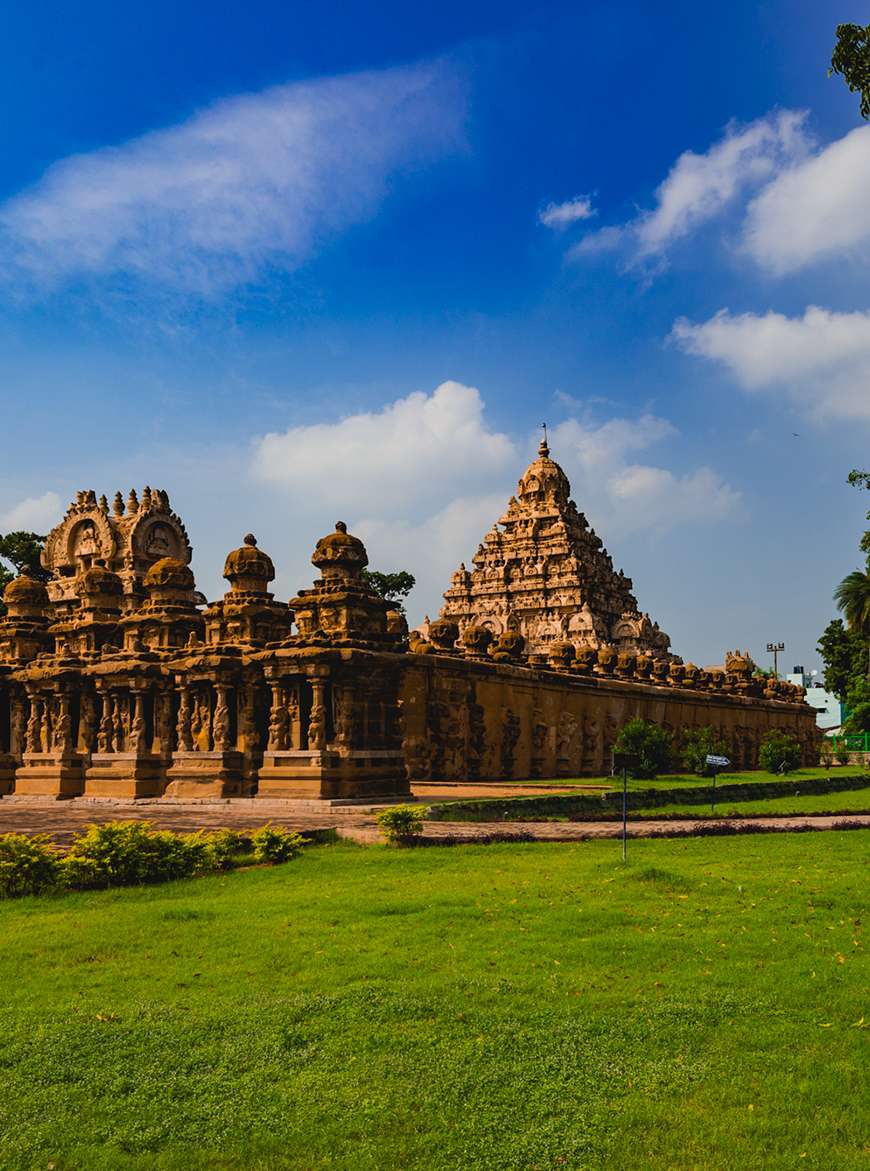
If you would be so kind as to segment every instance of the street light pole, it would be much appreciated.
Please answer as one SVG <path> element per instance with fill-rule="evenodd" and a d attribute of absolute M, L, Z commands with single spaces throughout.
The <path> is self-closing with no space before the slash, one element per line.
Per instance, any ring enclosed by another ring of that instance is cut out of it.
<path fill-rule="evenodd" d="M 778 680 L 778 652 L 783 652 L 785 649 L 785 644 L 781 642 L 777 644 L 770 642 L 767 645 L 767 651 L 774 654 L 774 678 Z"/>

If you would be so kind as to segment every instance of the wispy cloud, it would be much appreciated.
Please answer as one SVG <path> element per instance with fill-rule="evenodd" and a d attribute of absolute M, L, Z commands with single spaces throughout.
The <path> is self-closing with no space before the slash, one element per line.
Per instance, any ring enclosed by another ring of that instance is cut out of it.
<path fill-rule="evenodd" d="M 725 308 L 706 322 L 696 324 L 682 318 L 675 323 L 671 336 L 688 353 L 719 361 L 728 367 L 745 390 L 785 392 L 793 400 L 807 407 L 815 418 L 870 419 L 870 312 L 838 313 L 810 305 L 802 317 L 790 318 L 777 312 L 732 315 Z"/>
<path fill-rule="evenodd" d="M 54 491 L 48 491 L 40 497 L 29 497 L 21 501 L 0 515 L 0 532 L 7 533 L 20 530 L 46 533 L 60 520 L 63 512 L 60 498 Z"/>
<path fill-rule="evenodd" d="M 655 266 L 662 266 L 670 248 L 722 212 L 740 195 L 755 191 L 782 171 L 808 155 L 813 144 L 805 129 L 805 112 L 779 111 L 744 126 L 733 123 L 728 126 L 722 139 L 701 155 L 687 150 L 678 159 L 655 193 L 656 207 L 644 209 L 624 225 L 607 227 L 588 235 L 570 250 L 574 257 L 594 251 L 620 250 L 625 253 L 628 268 L 653 262 Z"/>
<path fill-rule="evenodd" d="M 570 200 L 559 204 L 551 202 L 539 212 L 538 221 L 545 226 L 558 230 L 563 230 L 575 222 L 596 216 L 597 212 L 592 206 L 590 196 L 577 196 Z"/>
<path fill-rule="evenodd" d="M 456 70 L 442 62 L 288 84 L 221 100 L 176 126 L 152 132 L 121 145 L 67 158 L 51 166 L 41 181 L 0 206 L 0 265 L 7 281 L 39 290 L 57 288 L 74 279 L 106 277 L 139 280 L 206 297 L 259 278 L 265 265 L 291 270 L 340 231 L 374 216 L 389 191 L 391 178 L 463 148 L 465 86 Z"/>
<path fill-rule="evenodd" d="M 643 532 L 658 536 L 684 525 L 731 518 L 739 513 L 741 496 L 712 469 L 704 466 L 680 476 L 665 468 L 637 462 L 633 454 L 680 434 L 668 420 L 648 414 L 637 419 L 615 418 L 599 425 L 588 419 L 569 418 L 552 430 L 552 448 L 560 453 L 560 461 L 570 474 L 575 497 L 595 525 L 601 525 L 603 538 L 613 540 Z"/>

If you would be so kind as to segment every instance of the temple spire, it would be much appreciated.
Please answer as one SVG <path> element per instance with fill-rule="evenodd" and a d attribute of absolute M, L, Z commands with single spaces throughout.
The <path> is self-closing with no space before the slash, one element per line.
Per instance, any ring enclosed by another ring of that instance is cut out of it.
<path fill-rule="evenodd" d="M 543 437 L 539 449 L 538 455 L 542 458 L 549 456 L 549 449 L 547 441 L 547 434 L 546 423 L 542 423 L 543 433 Z"/>

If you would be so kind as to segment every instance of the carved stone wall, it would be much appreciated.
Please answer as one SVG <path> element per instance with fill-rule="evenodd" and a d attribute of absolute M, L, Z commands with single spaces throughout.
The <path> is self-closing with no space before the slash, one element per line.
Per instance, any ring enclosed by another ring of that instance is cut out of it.
<path fill-rule="evenodd" d="M 797 737 L 802 745 L 804 765 L 816 764 L 820 737 L 813 710 L 803 702 L 785 702 L 608 678 L 569 676 L 560 672 L 431 655 L 408 655 L 401 697 L 406 727 L 405 752 L 411 779 L 457 781 L 470 779 L 600 776 L 608 772 L 612 746 L 621 727 L 635 717 L 653 721 L 674 732 L 677 750 L 685 743 L 685 733 L 711 726 L 728 745 L 735 764 L 742 768 L 757 768 L 759 743 L 770 728 L 779 728 Z"/>

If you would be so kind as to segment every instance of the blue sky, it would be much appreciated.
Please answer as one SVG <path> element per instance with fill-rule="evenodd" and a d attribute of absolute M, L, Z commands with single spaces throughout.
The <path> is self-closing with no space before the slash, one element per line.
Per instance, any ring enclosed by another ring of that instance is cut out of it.
<path fill-rule="evenodd" d="M 471 557 L 535 454 L 543 420 L 581 508 L 633 582 L 640 605 L 671 634 L 674 651 L 704 666 L 739 646 L 766 663 L 765 642 L 785 640 L 787 665 L 818 666 L 816 639 L 833 614 L 832 588 L 855 565 L 870 498 L 845 484 L 850 468 L 865 466 L 870 417 L 870 132 L 841 79 L 826 77 L 837 22 L 870 23 L 870 3 L 774 2 L 517 3 L 357 4 L 328 0 L 113 5 L 88 1 L 7 9 L 0 81 L 6 117 L 0 121 L 0 388 L 4 442 L 0 479 L 0 530 L 51 527 L 77 491 L 164 487 L 191 534 L 197 583 L 210 598 L 223 592 L 222 559 L 251 530 L 277 562 L 279 598 L 310 585 L 312 545 L 341 518 L 367 542 L 373 567 L 416 574 L 409 617 L 434 616 L 452 570 Z"/>

